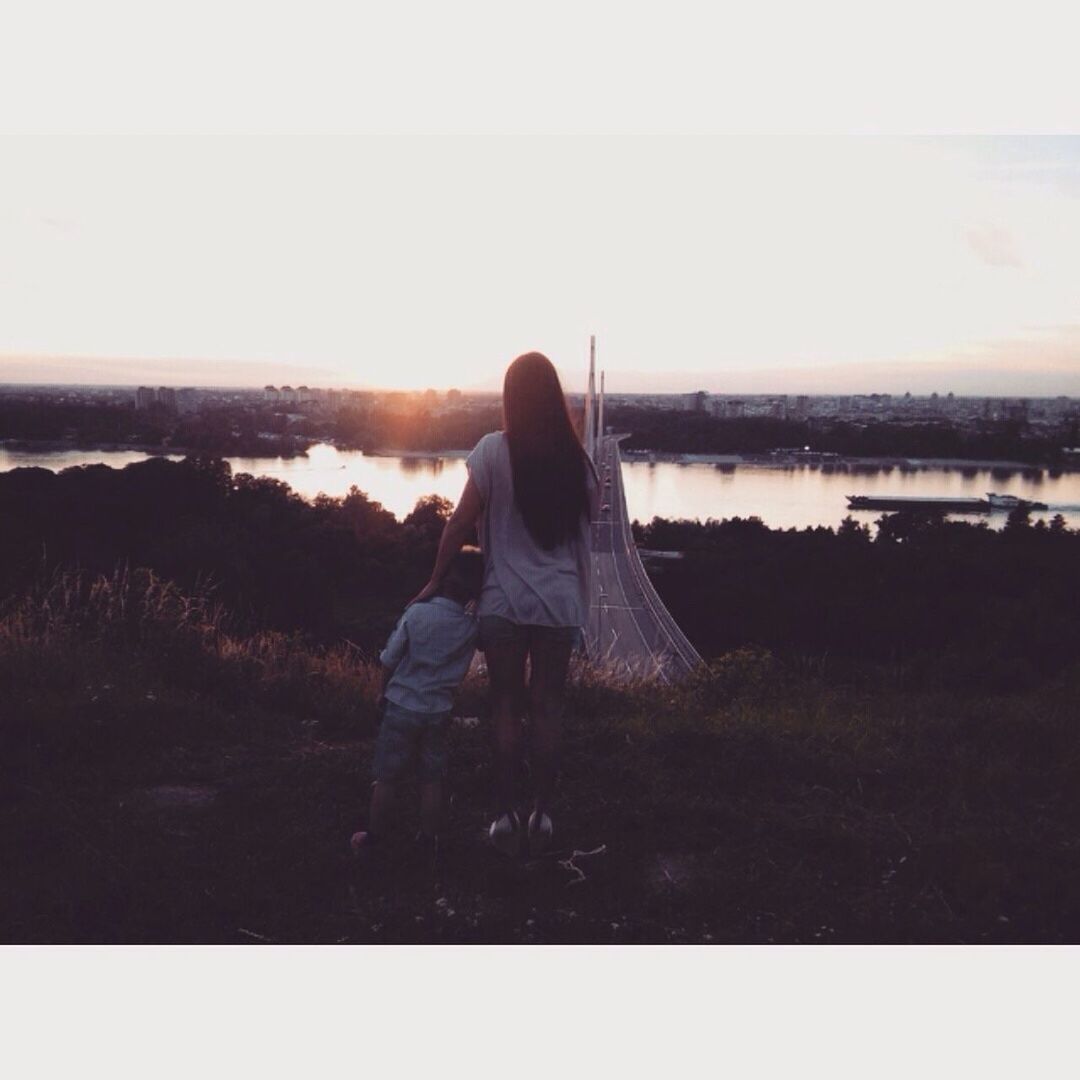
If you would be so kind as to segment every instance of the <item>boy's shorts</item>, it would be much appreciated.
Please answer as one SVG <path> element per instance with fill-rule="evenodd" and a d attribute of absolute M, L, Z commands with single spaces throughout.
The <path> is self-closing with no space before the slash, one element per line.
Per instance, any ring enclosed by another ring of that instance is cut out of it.
<path fill-rule="evenodd" d="M 373 776 L 376 781 L 393 782 L 399 779 L 415 761 L 420 782 L 424 783 L 442 780 L 447 774 L 449 713 L 418 713 L 387 701 L 377 737 L 373 765 Z"/>

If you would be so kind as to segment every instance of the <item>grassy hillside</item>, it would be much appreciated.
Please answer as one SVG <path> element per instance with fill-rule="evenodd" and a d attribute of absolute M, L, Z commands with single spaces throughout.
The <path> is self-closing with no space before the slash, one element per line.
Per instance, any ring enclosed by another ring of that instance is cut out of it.
<path fill-rule="evenodd" d="M 283 633 L 238 637 L 208 598 L 188 596 L 144 570 L 93 579 L 64 574 L 6 604 L 0 617 L 0 936 L 4 941 L 205 942 L 652 942 L 1075 941 L 1080 939 L 1079 667 L 1073 667 L 1025 695 L 915 690 L 879 672 L 839 685 L 813 663 L 781 662 L 760 649 L 730 652 L 688 687 L 618 686 L 601 672 L 578 668 L 573 679 L 556 853 L 536 863 L 505 866 L 479 843 L 489 808 L 489 752 L 481 682 L 465 685 L 455 727 L 451 824 L 441 866 L 433 872 L 409 845 L 410 810 L 398 849 L 380 870 L 359 870 L 347 855 L 347 836 L 362 821 L 375 722 L 376 671 L 352 648 L 317 649 Z"/>

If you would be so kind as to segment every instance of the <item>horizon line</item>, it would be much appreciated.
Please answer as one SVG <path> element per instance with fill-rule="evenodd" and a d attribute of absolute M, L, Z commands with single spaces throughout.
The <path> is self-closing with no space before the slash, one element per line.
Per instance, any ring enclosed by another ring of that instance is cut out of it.
<path fill-rule="evenodd" d="M 125 390 L 152 389 L 240 391 L 258 393 L 273 385 L 278 390 L 288 387 L 294 390 L 304 387 L 310 390 L 328 390 L 359 393 L 391 393 L 421 396 L 430 391 L 445 396 L 450 390 L 458 390 L 462 395 L 500 397 L 503 391 L 495 389 L 448 387 L 409 388 L 405 387 L 338 384 L 274 384 L 208 383 L 114 382 L 30 381 L 0 382 L 0 391 L 15 387 Z M 936 390 L 926 392 L 866 390 L 822 391 L 782 391 L 774 390 L 746 391 L 674 390 L 613 390 L 609 388 L 604 391 L 606 397 L 688 397 L 703 393 L 709 397 L 851 397 L 903 397 L 909 394 L 912 398 L 971 399 L 996 398 L 1004 399 L 1017 398 L 1032 400 L 1080 399 L 1080 394 L 1058 393 L 941 392 Z M 563 392 L 571 396 L 585 396 L 586 390 L 568 389 Z"/>
<path fill-rule="evenodd" d="M 879 394 L 929 396 L 1024 398 L 1080 397 L 1080 370 L 1053 358 L 1012 366 L 993 356 L 968 356 L 951 359 L 839 362 L 703 371 L 605 368 L 609 395 L 674 395 L 704 392 L 713 396 L 765 396 L 783 394 L 829 397 Z M 299 370 L 290 362 L 148 356 L 140 357 L 16 352 L 0 352 L 0 386 L 74 386 L 115 388 L 161 386 L 256 390 L 268 385 L 311 386 L 348 391 L 422 393 L 429 389 L 442 393 L 452 389 L 475 395 L 501 392 L 501 377 L 496 372 L 465 383 L 404 387 L 349 379 L 339 368 L 321 365 Z M 587 372 L 556 363 L 567 393 L 585 393 Z M 211 367 L 223 369 L 226 381 L 199 382 L 197 377 Z M 196 369 L 182 382 L 164 381 L 183 366 Z M 65 369 L 80 365 L 91 370 L 88 377 Z M 663 380 L 668 386 L 647 385 Z M 140 365 L 151 370 L 139 373 Z"/>

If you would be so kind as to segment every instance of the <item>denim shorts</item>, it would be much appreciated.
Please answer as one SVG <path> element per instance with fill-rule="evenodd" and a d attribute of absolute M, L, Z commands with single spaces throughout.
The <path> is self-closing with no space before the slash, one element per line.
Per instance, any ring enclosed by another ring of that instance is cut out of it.
<path fill-rule="evenodd" d="M 448 743 L 449 713 L 417 713 L 387 700 L 376 741 L 372 775 L 376 781 L 395 782 L 415 763 L 420 782 L 434 782 L 445 777 L 448 765 Z"/>
<path fill-rule="evenodd" d="M 484 650 L 491 646 L 518 645 L 531 649 L 538 645 L 542 647 L 560 645 L 574 647 L 579 641 L 581 633 L 580 627 L 568 626 L 550 626 L 516 623 L 502 616 L 486 615 L 479 618 L 479 647 Z"/>

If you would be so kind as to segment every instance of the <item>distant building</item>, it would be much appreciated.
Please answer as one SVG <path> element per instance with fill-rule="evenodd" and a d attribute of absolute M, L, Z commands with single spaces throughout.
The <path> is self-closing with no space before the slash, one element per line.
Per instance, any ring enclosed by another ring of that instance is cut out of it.
<path fill-rule="evenodd" d="M 157 401 L 168 412 L 174 414 L 178 413 L 178 403 L 176 389 L 168 387 L 159 387 Z"/>
<path fill-rule="evenodd" d="M 271 403 L 276 403 L 280 401 L 281 396 L 276 386 L 272 385 L 268 385 L 264 387 L 263 395 L 264 401 Z"/>
<path fill-rule="evenodd" d="M 155 405 L 157 400 L 157 396 L 153 387 L 139 386 L 136 392 L 136 409 L 148 409 Z"/>
<path fill-rule="evenodd" d="M 1022 400 L 1018 401 L 1005 403 L 1004 410 L 1004 418 L 1009 421 L 1023 423 L 1028 420 L 1029 404 L 1028 400 Z"/>
<path fill-rule="evenodd" d="M 280 388 L 280 401 L 285 404 L 291 404 L 296 402 L 297 398 L 297 392 L 290 385 L 285 385 Z"/>
<path fill-rule="evenodd" d="M 198 406 L 198 399 L 195 389 L 190 387 L 176 389 L 176 394 L 177 410 L 180 415 L 184 415 L 192 413 L 196 411 Z"/>
<path fill-rule="evenodd" d="M 709 395 L 705 390 L 682 395 L 682 407 L 687 411 L 704 411 Z"/>

